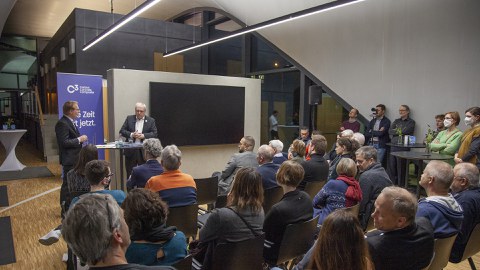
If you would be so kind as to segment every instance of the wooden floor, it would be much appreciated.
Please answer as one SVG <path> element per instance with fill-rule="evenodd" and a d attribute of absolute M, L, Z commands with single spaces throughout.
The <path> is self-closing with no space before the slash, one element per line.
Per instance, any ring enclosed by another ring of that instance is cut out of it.
<path fill-rule="evenodd" d="M 61 261 L 62 255 L 66 250 L 66 245 L 62 238 L 58 243 L 48 246 L 43 246 L 38 242 L 38 238 L 45 234 L 60 224 L 59 190 L 58 190 L 36 198 L 4 212 L 0 213 L 0 217 L 9 215 L 12 219 L 12 226 L 17 263 L 0 266 L 0 270 L 7 269 L 23 269 L 27 270 L 40 269 L 66 269 L 66 265 Z M 4 181 L 0 181 L 0 185 L 7 185 L 8 189 L 9 204 L 12 205 L 32 197 L 60 186 L 61 182 L 60 176 L 61 172 L 61 167 L 57 164 L 48 164 L 43 162 L 42 154 L 37 151 L 25 141 L 21 141 L 16 149 L 17 156 L 21 162 L 28 166 L 47 166 L 55 176 L 53 177 L 20 180 Z M 464 270 L 470 270 L 469 263 L 466 261 L 459 264 L 450 264 L 444 269 L 451 270 L 455 269 Z M 5 149 L 0 145 L 0 164 L 5 159 Z M 480 254 L 474 257 L 475 264 L 480 268 Z"/>

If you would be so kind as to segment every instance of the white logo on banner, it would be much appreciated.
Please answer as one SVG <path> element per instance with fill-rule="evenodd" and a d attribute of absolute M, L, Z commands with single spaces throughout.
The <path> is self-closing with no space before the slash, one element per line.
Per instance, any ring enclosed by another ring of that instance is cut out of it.
<path fill-rule="evenodd" d="M 72 94 L 77 91 L 79 91 L 80 94 L 94 94 L 94 91 L 89 87 L 91 86 L 86 86 L 72 85 L 68 85 L 67 88 L 67 93 L 68 91 L 71 95 Z"/>

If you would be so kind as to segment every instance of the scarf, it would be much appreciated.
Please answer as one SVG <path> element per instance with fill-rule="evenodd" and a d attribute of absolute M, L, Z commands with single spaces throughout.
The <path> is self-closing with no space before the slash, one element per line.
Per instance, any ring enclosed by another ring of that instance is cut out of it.
<path fill-rule="evenodd" d="M 356 204 L 362 200 L 362 193 L 358 182 L 354 177 L 344 176 L 346 175 L 341 175 L 336 179 L 342 181 L 348 185 L 345 195 L 346 199 L 345 206 L 348 207 L 352 206 Z"/>
<path fill-rule="evenodd" d="M 458 157 L 461 158 L 469 151 L 470 145 L 474 137 L 476 137 L 480 136 L 480 125 L 466 130 L 462 136 L 461 143 L 458 153 Z M 468 162 L 475 164 L 476 164 L 477 160 L 477 156 L 473 156 Z"/>
<path fill-rule="evenodd" d="M 151 242 L 168 241 L 173 238 L 174 235 L 177 228 L 175 226 L 171 226 L 167 227 L 165 223 L 152 229 L 146 232 L 132 232 L 131 236 L 131 240 L 134 241 L 139 241 L 141 240 Z"/>

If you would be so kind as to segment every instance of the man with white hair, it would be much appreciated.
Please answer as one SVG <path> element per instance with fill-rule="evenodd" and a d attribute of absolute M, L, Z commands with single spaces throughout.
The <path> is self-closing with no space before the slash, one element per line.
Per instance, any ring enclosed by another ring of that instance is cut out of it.
<path fill-rule="evenodd" d="M 434 228 L 434 238 L 446 238 L 457 234 L 460 230 L 463 219 L 463 213 L 462 208 L 449 192 L 449 189 L 452 183 L 454 175 L 451 167 L 448 163 L 441 161 L 434 160 L 429 162 L 421 176 L 420 184 L 426 191 L 428 197 L 420 200 L 418 206 L 417 217 L 425 217 L 429 219 Z"/>
<path fill-rule="evenodd" d="M 288 160 L 286 156 L 282 153 L 284 145 L 280 140 L 272 140 L 269 142 L 269 146 L 271 146 L 274 150 L 274 154 L 275 152 L 273 159 L 273 163 L 281 165 L 284 161 Z"/>
<path fill-rule="evenodd" d="M 462 207 L 464 216 L 460 231 L 457 236 L 453 245 L 450 256 L 450 261 L 456 263 L 460 262 L 463 256 L 464 251 L 469 238 L 475 226 L 480 223 L 480 203 L 479 170 L 474 164 L 466 162 L 457 164 L 454 168 L 454 177 L 451 185 L 451 189 L 454 194 L 453 196 Z"/>
<path fill-rule="evenodd" d="M 132 140 L 134 142 L 141 143 L 145 139 L 158 137 L 157 130 L 155 123 L 155 119 L 151 117 L 145 115 L 147 109 L 145 104 L 138 101 L 135 105 L 135 114 L 127 116 L 125 121 L 121 128 L 119 133 L 128 140 Z M 133 168 L 133 167 L 146 163 L 141 149 L 124 149 L 126 173 L 128 178 L 130 176 Z"/>
<path fill-rule="evenodd" d="M 145 139 L 143 143 L 144 156 L 146 163 L 133 168 L 130 177 L 127 181 L 127 190 L 130 190 L 134 188 L 144 188 L 147 181 L 152 177 L 163 173 L 163 169 L 161 165 L 157 159 L 160 155 L 163 149 L 159 139 L 155 138 L 151 138 L 149 139 Z"/>

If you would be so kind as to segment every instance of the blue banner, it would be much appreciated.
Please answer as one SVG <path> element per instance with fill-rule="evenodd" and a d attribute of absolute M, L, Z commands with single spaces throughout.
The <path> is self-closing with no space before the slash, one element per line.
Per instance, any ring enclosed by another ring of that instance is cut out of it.
<path fill-rule="evenodd" d="M 67 101 L 77 101 L 80 109 L 80 116 L 74 121 L 81 135 L 88 135 L 88 143 L 93 144 L 104 144 L 103 104 L 102 85 L 102 77 L 98 75 L 90 75 L 63 73 L 57 73 L 57 89 L 58 97 L 59 119 L 63 116 L 62 108 L 64 103 Z M 99 152 L 99 159 L 104 159 L 104 153 L 103 150 Z"/>

